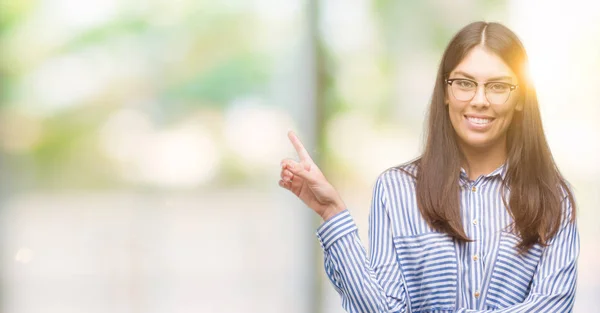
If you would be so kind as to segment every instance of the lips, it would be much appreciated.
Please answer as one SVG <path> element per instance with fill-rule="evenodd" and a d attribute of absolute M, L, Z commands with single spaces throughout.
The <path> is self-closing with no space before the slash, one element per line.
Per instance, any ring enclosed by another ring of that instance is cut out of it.
<path fill-rule="evenodd" d="M 492 122 L 496 119 L 485 115 L 481 115 L 467 114 L 468 115 L 464 115 L 468 128 L 475 131 L 484 131 L 488 130 L 491 126 Z"/>
<path fill-rule="evenodd" d="M 489 123 L 494 120 L 491 118 L 482 118 L 469 116 L 465 116 L 470 122 L 476 124 L 481 125 L 485 125 Z"/>

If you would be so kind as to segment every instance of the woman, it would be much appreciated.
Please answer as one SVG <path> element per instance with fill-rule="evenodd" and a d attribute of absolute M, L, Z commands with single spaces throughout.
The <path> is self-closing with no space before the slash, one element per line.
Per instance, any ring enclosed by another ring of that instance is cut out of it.
<path fill-rule="evenodd" d="M 513 32 L 501 24 L 477 22 L 465 27 L 452 39 L 442 58 L 429 110 L 427 142 L 423 154 L 416 161 L 386 170 L 376 179 L 369 221 L 370 250 L 367 255 L 357 235 L 357 228 L 339 195 L 319 170 L 293 132 L 288 133 L 301 161 L 283 159 L 280 186 L 290 190 L 324 219 L 317 233 L 325 254 L 326 273 L 341 296 L 343 308 L 352 312 L 571 312 L 574 301 L 579 243 L 573 195 L 554 162 L 544 135 L 536 94 L 525 73 L 526 53 L 522 44 Z"/>

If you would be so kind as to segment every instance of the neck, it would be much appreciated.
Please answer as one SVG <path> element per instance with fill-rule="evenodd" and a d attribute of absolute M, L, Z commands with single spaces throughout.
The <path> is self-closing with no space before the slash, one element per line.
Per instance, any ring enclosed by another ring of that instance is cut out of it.
<path fill-rule="evenodd" d="M 507 160 L 506 143 L 506 137 L 500 142 L 489 147 L 481 148 L 470 147 L 464 144 L 461 144 L 461 149 L 465 159 L 462 164 L 463 168 L 467 171 L 469 179 L 474 180 L 482 175 L 486 175 L 492 172 L 502 165 Z"/>

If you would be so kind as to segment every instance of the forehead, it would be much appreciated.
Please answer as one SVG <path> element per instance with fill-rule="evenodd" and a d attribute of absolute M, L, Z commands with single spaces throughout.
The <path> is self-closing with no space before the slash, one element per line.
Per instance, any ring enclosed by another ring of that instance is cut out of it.
<path fill-rule="evenodd" d="M 504 61 L 497 55 L 480 46 L 474 47 L 456 67 L 451 74 L 458 72 L 466 73 L 476 79 L 484 81 L 488 80 L 490 78 L 505 76 L 513 77 L 512 78 L 514 82 L 516 79 L 516 75 Z"/>

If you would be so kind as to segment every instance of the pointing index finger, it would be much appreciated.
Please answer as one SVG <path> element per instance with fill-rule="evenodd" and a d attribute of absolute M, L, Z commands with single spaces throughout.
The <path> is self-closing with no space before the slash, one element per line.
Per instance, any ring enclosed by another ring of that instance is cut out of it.
<path fill-rule="evenodd" d="M 288 136 L 299 156 L 301 161 L 311 161 L 312 163 L 312 159 L 305 148 L 300 140 L 293 131 L 290 130 L 288 133 Z"/>

